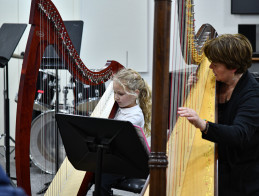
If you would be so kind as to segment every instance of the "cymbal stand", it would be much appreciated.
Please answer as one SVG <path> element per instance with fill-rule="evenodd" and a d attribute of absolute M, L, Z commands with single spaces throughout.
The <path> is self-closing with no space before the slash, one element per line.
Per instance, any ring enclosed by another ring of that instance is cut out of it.
<path fill-rule="evenodd" d="M 64 99 L 63 97 L 64 103 L 64 108 L 63 108 L 66 112 L 68 110 L 67 99 L 68 101 L 67 97 L 68 91 L 68 86 L 64 86 L 63 89 L 63 91 L 62 91 L 64 95 Z"/>

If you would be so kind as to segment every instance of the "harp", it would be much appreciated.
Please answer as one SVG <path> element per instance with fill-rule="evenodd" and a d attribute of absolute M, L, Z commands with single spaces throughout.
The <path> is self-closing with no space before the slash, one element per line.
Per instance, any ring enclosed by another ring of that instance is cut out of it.
<path fill-rule="evenodd" d="M 32 195 L 31 191 L 30 180 L 30 133 L 31 127 L 33 106 L 35 95 L 37 78 L 44 51 L 47 46 L 52 45 L 57 49 L 57 53 L 63 61 L 66 67 L 76 80 L 88 85 L 97 85 L 106 81 L 118 70 L 122 68 L 122 65 L 115 61 L 108 61 L 106 68 L 98 72 L 92 71 L 85 66 L 74 47 L 68 35 L 66 28 L 60 15 L 54 4 L 49 0 L 32 0 L 31 3 L 30 18 L 29 22 L 31 26 L 23 62 L 20 81 L 17 106 L 16 129 L 16 144 L 15 149 L 16 165 L 17 185 L 23 188 L 28 195 Z M 113 101 L 104 103 L 113 105 Z"/>
<path fill-rule="evenodd" d="M 169 0 L 155 1 L 154 33 L 153 70 L 152 103 L 151 150 L 151 154 L 149 162 L 150 172 L 150 180 L 149 185 L 143 194 L 152 196 L 161 195 L 174 195 L 178 196 L 187 195 L 217 195 L 217 188 L 215 187 L 217 180 L 217 176 L 215 171 L 216 161 L 216 150 L 214 144 L 201 139 L 200 131 L 195 129 L 186 119 L 178 118 L 176 112 L 178 107 L 183 106 L 194 109 L 203 118 L 213 122 L 215 118 L 215 80 L 212 73 L 209 69 L 209 62 L 201 53 L 202 44 L 208 39 L 215 37 L 217 34 L 211 25 L 206 24 L 202 26 L 196 35 L 194 31 L 194 13 L 192 0 L 183 0 L 173 1 L 173 5 Z M 188 73 L 193 71 L 191 67 L 192 64 L 198 64 L 198 82 L 190 87 L 188 87 Z M 170 34 L 172 39 L 172 63 L 171 72 L 172 80 L 169 82 L 169 62 Z M 174 18 L 171 23 L 171 13 Z M 168 93 L 169 85 L 171 94 Z M 165 117 L 169 113 L 169 119 Z M 166 109 L 170 107 L 170 112 Z"/>

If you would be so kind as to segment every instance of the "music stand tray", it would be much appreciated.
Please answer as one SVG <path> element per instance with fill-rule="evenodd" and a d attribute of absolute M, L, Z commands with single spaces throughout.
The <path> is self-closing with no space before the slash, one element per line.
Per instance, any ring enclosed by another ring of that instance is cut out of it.
<path fill-rule="evenodd" d="M 13 54 L 27 26 L 27 24 L 6 23 L 5 23 L 1 26 L 0 31 L 0 67 L 4 67 L 8 62 Z"/>
<path fill-rule="evenodd" d="M 129 177 L 146 179 L 149 174 L 148 162 L 149 156 L 140 140 L 135 128 L 129 121 L 120 121 L 112 119 L 106 119 L 75 115 L 56 113 L 56 119 L 67 156 L 69 160 L 75 169 L 99 173 L 108 173 L 122 175 Z"/>

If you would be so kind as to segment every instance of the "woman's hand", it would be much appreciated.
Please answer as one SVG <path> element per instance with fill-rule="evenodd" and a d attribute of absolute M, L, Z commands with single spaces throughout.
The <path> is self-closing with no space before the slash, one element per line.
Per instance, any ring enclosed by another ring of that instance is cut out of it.
<path fill-rule="evenodd" d="M 181 117 L 186 117 L 188 121 L 192 124 L 197 128 L 198 128 L 202 131 L 205 130 L 206 126 L 206 121 L 201 119 L 196 112 L 192 109 L 184 107 L 179 107 L 177 112 L 180 116 Z"/>

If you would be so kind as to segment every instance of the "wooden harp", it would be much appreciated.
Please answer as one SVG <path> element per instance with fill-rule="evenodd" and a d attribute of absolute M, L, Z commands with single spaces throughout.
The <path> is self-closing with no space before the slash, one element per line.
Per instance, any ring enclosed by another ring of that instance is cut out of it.
<path fill-rule="evenodd" d="M 57 50 L 58 55 L 62 58 L 70 73 L 78 80 L 85 84 L 96 85 L 106 81 L 116 72 L 124 66 L 115 61 L 107 61 L 107 67 L 99 72 L 93 72 L 84 65 L 73 45 L 68 35 L 66 28 L 60 15 L 54 4 L 49 0 L 32 0 L 31 3 L 30 18 L 29 22 L 31 27 L 28 39 L 22 67 L 19 90 L 18 97 L 16 124 L 16 142 L 15 149 L 16 165 L 17 185 L 23 188 L 28 195 L 32 195 L 30 183 L 30 151 L 29 153 L 30 145 L 30 134 L 32 118 L 33 105 L 34 101 L 37 77 L 45 48 L 49 45 L 53 45 Z"/>

